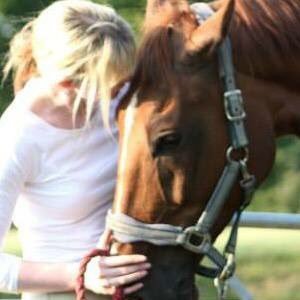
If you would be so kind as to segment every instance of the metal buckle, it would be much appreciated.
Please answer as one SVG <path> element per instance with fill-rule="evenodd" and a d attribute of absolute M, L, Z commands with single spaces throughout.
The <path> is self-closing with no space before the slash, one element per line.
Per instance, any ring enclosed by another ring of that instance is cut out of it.
<path fill-rule="evenodd" d="M 228 289 L 228 283 L 227 281 L 223 281 L 218 278 L 215 278 L 214 281 L 214 286 L 215 286 L 217 290 L 218 300 L 225 300 L 226 298 L 227 293 Z"/>
<path fill-rule="evenodd" d="M 228 255 L 226 264 L 223 269 L 220 275 L 214 279 L 214 284 L 217 289 L 218 293 L 218 299 L 223 300 L 225 300 L 228 289 L 228 279 L 232 277 L 234 274 L 236 266 L 235 260 L 235 256 L 233 253 L 229 253 Z"/>
<path fill-rule="evenodd" d="M 228 91 L 224 93 L 225 105 L 225 113 L 228 119 L 229 120 L 234 122 L 243 120 L 247 117 L 245 111 L 243 107 L 243 100 L 241 90 L 237 89 L 235 90 Z"/>
<path fill-rule="evenodd" d="M 207 253 L 211 246 L 211 238 L 209 233 L 200 233 L 196 226 L 192 226 L 187 228 L 186 228 L 183 233 L 178 236 L 177 241 L 180 245 L 182 245 L 185 249 L 195 253 L 198 254 L 202 254 Z"/>
<path fill-rule="evenodd" d="M 240 185 L 244 191 L 255 190 L 256 186 L 256 177 L 253 175 L 249 174 L 249 177 L 245 178 L 240 181 Z"/>
<path fill-rule="evenodd" d="M 243 210 L 249 205 L 252 199 L 256 189 L 256 182 L 257 184 L 256 178 L 255 176 L 248 173 L 248 176 L 244 176 L 242 180 L 240 181 L 240 185 L 244 193 L 244 201 L 241 206 L 240 209 Z"/>
<path fill-rule="evenodd" d="M 249 158 L 249 151 L 248 147 L 244 147 L 240 148 L 237 149 L 232 146 L 229 146 L 226 152 L 226 157 L 228 162 L 232 162 L 236 161 L 241 162 L 245 164 L 248 162 Z M 242 153 L 243 157 L 241 158 L 235 159 L 233 156 L 233 155 L 235 151 L 243 151 Z"/>
<path fill-rule="evenodd" d="M 220 280 L 225 281 L 232 277 L 234 275 L 236 267 L 235 255 L 231 253 L 228 254 L 228 255 L 226 264 L 223 269 L 219 277 Z"/>

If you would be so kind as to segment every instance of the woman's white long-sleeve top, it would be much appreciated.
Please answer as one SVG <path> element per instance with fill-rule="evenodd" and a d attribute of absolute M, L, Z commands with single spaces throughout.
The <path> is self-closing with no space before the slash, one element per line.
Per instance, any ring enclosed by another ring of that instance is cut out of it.
<path fill-rule="evenodd" d="M 4 237 L 13 221 L 18 228 L 22 247 L 23 259 L 28 261 L 52 263 L 57 262 L 70 262 L 80 260 L 87 251 L 95 247 L 104 228 L 106 214 L 111 205 L 116 181 L 117 154 L 118 150 L 117 143 L 103 126 L 100 112 L 95 113 L 89 127 L 78 129 L 59 129 L 49 124 L 30 111 L 28 104 L 31 89 L 34 82 L 30 82 L 18 95 L 2 116 L 0 120 L 0 243 L 3 244 Z M 20 258 L 0 252 L 0 290 L 13 292 L 17 291 L 17 280 L 21 262 Z M 113 125 L 112 130 L 113 135 L 117 136 L 117 130 Z M 114 111 L 112 106 L 111 120 Z"/>

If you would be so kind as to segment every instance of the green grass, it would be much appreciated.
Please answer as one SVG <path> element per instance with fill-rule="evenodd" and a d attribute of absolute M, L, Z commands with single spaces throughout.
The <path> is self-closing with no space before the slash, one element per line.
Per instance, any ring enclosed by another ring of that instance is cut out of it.
<path fill-rule="evenodd" d="M 300 300 L 300 231 L 282 230 L 254 229 L 241 229 L 239 237 L 238 250 L 238 262 L 237 275 L 245 284 L 256 300 Z M 197 281 L 201 289 L 202 300 L 216 300 L 216 293 L 211 280 L 198 278 Z M 12 230 L 6 239 L 5 250 L 9 252 L 20 255 L 20 250 L 16 232 Z M 226 240 L 228 232 L 226 231 L 220 237 L 217 242 L 218 247 L 222 246 Z M 228 300 L 238 300 L 233 294 L 230 294 Z M 8 298 L 8 296 L 0 295 L 0 299 Z"/>

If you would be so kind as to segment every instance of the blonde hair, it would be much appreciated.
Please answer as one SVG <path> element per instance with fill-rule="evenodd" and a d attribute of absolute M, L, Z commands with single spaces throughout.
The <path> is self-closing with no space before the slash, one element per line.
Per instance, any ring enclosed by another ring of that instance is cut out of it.
<path fill-rule="evenodd" d="M 8 57 L 8 61 L 4 69 L 5 76 L 13 69 L 15 76 L 15 89 L 20 89 L 30 77 L 38 75 L 57 80 L 70 80 L 75 83 L 78 88 L 78 93 L 73 106 L 73 117 L 77 114 L 83 98 L 86 98 L 86 120 L 90 119 L 95 101 L 99 96 L 104 123 L 107 127 L 109 123 L 109 105 L 111 97 L 112 89 L 116 84 L 130 75 L 133 66 L 135 54 L 135 44 L 133 34 L 127 22 L 118 15 L 112 8 L 85 0 L 61 0 L 55 2 L 41 12 L 37 18 L 27 24 L 12 40 Z"/>
<path fill-rule="evenodd" d="M 15 92 L 21 89 L 25 84 L 28 79 L 36 75 L 36 65 L 32 55 L 32 48 L 31 44 L 32 28 L 33 23 L 34 22 L 30 21 L 22 28 L 20 32 L 15 35 L 10 44 L 9 52 L 6 57 L 7 61 L 4 67 L 3 74 L 4 72 L 3 81 L 7 78 L 10 71 L 13 70 L 14 72 L 14 88 Z"/>

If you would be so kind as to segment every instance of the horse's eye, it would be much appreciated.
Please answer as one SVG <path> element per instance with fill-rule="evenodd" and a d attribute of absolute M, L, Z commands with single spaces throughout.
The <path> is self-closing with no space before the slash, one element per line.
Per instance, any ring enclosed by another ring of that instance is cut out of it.
<path fill-rule="evenodd" d="M 171 154 L 180 145 L 181 139 L 181 135 L 177 132 L 164 132 L 159 135 L 153 142 L 152 147 L 152 153 L 153 157 L 157 157 L 158 156 Z"/>

